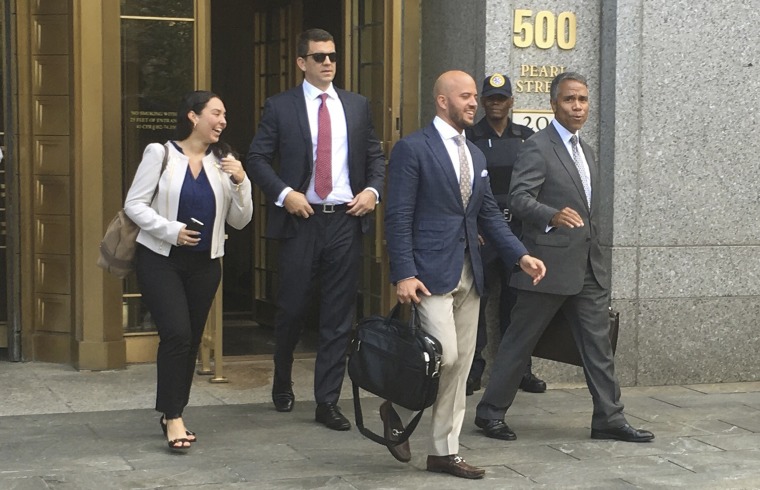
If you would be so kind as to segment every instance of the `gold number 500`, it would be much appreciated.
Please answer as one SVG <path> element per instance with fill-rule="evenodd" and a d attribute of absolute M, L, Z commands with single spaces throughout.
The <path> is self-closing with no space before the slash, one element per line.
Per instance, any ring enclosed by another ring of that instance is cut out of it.
<path fill-rule="evenodd" d="M 533 20 L 533 11 L 524 9 L 516 9 L 514 17 L 514 34 L 513 41 L 515 46 L 522 48 L 528 47 L 534 44 L 541 49 L 550 49 L 556 43 L 559 48 L 565 50 L 574 49 L 576 42 L 576 15 L 571 12 L 563 12 L 556 16 L 550 11 L 539 11 Z"/>

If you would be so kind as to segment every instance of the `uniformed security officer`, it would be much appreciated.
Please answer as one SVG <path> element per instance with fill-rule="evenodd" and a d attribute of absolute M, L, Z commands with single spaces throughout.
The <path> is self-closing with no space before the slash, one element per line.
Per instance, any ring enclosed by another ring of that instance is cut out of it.
<path fill-rule="evenodd" d="M 519 237 L 521 233 L 520 223 L 509 214 L 507 202 L 512 169 L 522 142 L 535 132 L 529 127 L 511 122 L 509 114 L 514 102 L 510 80 L 504 75 L 497 73 L 487 77 L 484 81 L 480 100 L 486 114 L 477 124 L 466 130 L 466 137 L 482 150 L 486 157 L 492 192 L 500 207 L 514 234 Z M 502 263 L 493 249 L 485 242 L 481 251 L 484 270 L 498 269 L 501 282 L 501 292 L 499 306 L 499 325 L 502 336 L 510 322 L 510 313 L 515 301 L 516 295 L 509 285 L 511 270 Z M 481 388 L 481 379 L 485 366 L 482 352 L 487 342 L 487 331 L 485 317 L 487 294 L 481 300 L 476 349 L 467 382 L 466 394 L 470 395 Z M 520 388 L 525 391 L 540 393 L 546 391 L 546 383 L 532 374 L 531 365 L 529 361 Z"/>

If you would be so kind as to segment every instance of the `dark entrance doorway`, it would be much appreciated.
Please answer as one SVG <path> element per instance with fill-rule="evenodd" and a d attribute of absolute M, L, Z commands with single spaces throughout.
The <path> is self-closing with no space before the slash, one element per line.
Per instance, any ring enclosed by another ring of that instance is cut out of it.
<path fill-rule="evenodd" d="M 211 89 L 223 99 L 227 110 L 228 125 L 223 137 L 237 152 L 243 162 L 254 133 L 265 99 L 300 82 L 300 74 L 295 63 L 295 40 L 298 33 L 307 28 L 318 27 L 332 32 L 339 46 L 343 37 L 343 0 L 326 0 L 318 2 L 282 1 L 214 0 L 211 4 Z M 276 244 L 261 237 L 263 212 L 256 212 L 252 223 L 243 230 L 227 229 L 228 239 L 225 246 L 223 290 L 223 355 L 243 355 L 272 354 L 274 345 L 273 328 L 276 287 Z M 315 323 L 307 320 L 299 347 L 302 352 L 316 351 Z M 254 254 L 263 255 L 263 265 L 255 266 Z M 254 197 L 257 210 L 264 205 L 255 191 Z M 257 280 L 265 283 L 258 294 L 254 285 Z"/>

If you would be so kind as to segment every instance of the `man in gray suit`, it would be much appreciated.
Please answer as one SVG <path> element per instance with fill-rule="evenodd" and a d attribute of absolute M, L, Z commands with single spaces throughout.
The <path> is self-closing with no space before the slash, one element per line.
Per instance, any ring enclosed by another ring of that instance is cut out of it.
<path fill-rule="evenodd" d="M 584 373 L 594 404 L 591 438 L 639 442 L 651 441 L 655 437 L 651 432 L 631 427 L 625 419 L 609 336 L 608 308 L 610 300 L 609 250 L 602 249 L 599 243 L 600 186 L 599 167 L 592 150 L 577 134 L 588 118 L 589 94 L 586 79 L 580 74 L 568 72 L 558 75 L 551 83 L 550 100 L 555 118 L 549 126 L 526 141 L 514 167 L 510 188 L 510 209 L 523 223 L 523 242 L 530 253 L 544 261 L 549 272 L 542 282 L 535 284 L 524 274 L 513 274 L 510 285 L 518 289 L 518 298 L 512 313 L 513 328 L 508 329 L 502 340 L 485 393 L 477 408 L 475 423 L 489 437 L 512 441 L 517 437 L 503 420 L 515 397 L 525 365 L 539 339 L 552 318 L 561 310 L 567 319 L 584 365 Z"/>

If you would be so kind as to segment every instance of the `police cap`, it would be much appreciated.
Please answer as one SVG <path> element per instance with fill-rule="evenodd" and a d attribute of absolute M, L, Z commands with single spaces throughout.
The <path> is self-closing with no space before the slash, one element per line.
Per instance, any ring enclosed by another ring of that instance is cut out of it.
<path fill-rule="evenodd" d="M 486 97 L 494 95 L 502 95 L 508 97 L 512 97 L 512 88 L 511 83 L 508 77 L 499 73 L 491 75 L 484 80 L 481 95 Z"/>

